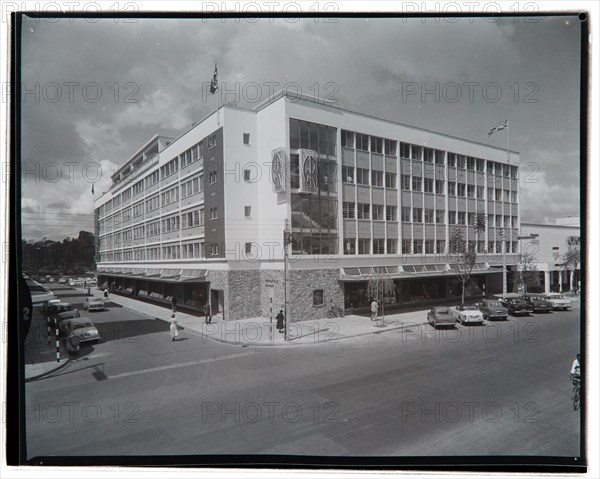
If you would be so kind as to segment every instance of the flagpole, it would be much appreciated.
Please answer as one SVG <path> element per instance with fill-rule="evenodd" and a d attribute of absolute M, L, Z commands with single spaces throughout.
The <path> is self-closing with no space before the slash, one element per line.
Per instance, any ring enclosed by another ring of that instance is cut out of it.
<path fill-rule="evenodd" d="M 217 96 L 217 126 L 220 127 L 220 92 L 218 86 L 218 75 L 217 78 L 217 88 L 215 92 Z M 217 71 L 217 67 L 218 63 L 216 59 L 215 61 L 215 71 Z"/>
<path fill-rule="evenodd" d="M 507 119 L 507 150 L 508 164 L 510 167 L 510 134 L 509 136 L 510 128 L 510 123 Z"/>

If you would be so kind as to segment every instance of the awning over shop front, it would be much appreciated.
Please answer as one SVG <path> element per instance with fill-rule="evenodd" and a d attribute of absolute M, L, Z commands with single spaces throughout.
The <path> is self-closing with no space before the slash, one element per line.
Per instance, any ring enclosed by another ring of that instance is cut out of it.
<path fill-rule="evenodd" d="M 415 265 L 381 266 L 369 267 L 352 267 L 340 269 L 340 280 L 347 281 L 363 281 L 378 277 L 383 277 L 387 279 L 394 279 L 439 276 L 455 275 L 459 273 L 459 266 L 456 264 L 417 264 Z M 490 270 L 489 266 L 485 263 L 477 263 L 473 266 L 472 273 L 480 273 Z"/>
<path fill-rule="evenodd" d="M 208 274 L 208 270 L 204 269 L 158 268 L 117 268 L 103 267 L 98 270 L 98 274 L 107 274 L 135 279 L 147 279 L 152 278 L 160 280 L 164 280 L 170 282 L 176 281 L 178 282 L 200 280 L 206 278 Z"/>

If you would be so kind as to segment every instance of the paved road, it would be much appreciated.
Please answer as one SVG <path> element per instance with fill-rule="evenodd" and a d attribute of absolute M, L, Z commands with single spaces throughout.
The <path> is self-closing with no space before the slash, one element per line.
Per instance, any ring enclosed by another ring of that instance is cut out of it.
<path fill-rule="evenodd" d="M 285 348 L 236 346 L 208 341 L 184 331 L 179 341 L 171 342 L 166 325 L 119 308 L 89 315 L 100 329 L 105 341 L 82 351 L 79 358 L 56 376 L 27 384 L 28 431 L 28 458 L 47 455 L 272 454 L 417 456 L 422 455 L 579 455 L 579 413 L 572 410 L 568 374 L 571 362 L 579 347 L 579 307 L 573 311 L 534 315 L 481 326 L 459 326 L 451 330 L 435 331 L 429 326 L 330 343 Z"/>

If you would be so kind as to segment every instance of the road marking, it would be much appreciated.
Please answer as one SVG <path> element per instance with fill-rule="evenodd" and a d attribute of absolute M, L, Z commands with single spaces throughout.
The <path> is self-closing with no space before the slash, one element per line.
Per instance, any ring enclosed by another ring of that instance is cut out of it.
<path fill-rule="evenodd" d="M 131 376 L 133 375 L 149 373 L 177 368 L 197 365 L 209 363 L 217 361 L 246 356 L 254 354 L 254 352 L 247 352 L 243 353 L 232 354 L 216 358 L 210 358 L 199 360 L 180 363 L 162 366 L 135 371 L 132 371 L 108 376 L 108 379 L 113 379 Z"/>

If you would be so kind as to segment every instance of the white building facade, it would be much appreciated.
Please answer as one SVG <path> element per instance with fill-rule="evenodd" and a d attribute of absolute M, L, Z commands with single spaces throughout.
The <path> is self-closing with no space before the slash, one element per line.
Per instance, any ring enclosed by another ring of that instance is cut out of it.
<path fill-rule="evenodd" d="M 284 309 L 284 283 L 287 283 L 288 317 L 293 321 L 323 318 L 331 305 L 358 312 L 368 306 L 367 283 L 375 276 L 392 280 L 395 288 L 384 299 L 391 306 L 400 307 L 460 297 L 456 266 L 445 253 L 456 230 L 479 255 L 466 294 L 471 296 L 502 291 L 502 261 L 512 268 L 518 263 L 519 205 L 518 153 L 345 110 L 321 100 L 280 93 L 250 111 L 225 105 L 176 139 L 155 136 L 113 176 L 113 186 L 95 201 L 98 273 L 100 282 L 116 292 L 167 305 L 175 296 L 178 307 L 199 312 L 207 302 L 214 314 L 224 314 L 225 319 L 268 317 L 272 310 Z M 291 236 L 285 282 L 283 232 L 287 222 Z M 478 235 L 472 225 L 480 212 L 488 218 L 485 231 Z"/>
<path fill-rule="evenodd" d="M 565 262 L 565 256 L 569 251 L 576 250 L 581 251 L 581 236 L 578 218 L 573 218 L 568 221 L 557 219 L 557 224 L 521 223 L 522 234 L 526 236 L 537 235 L 536 238 L 520 241 L 522 251 L 530 254 L 533 259 L 533 263 L 539 272 L 539 290 L 546 292 L 566 292 L 581 288 L 581 264 L 570 267 Z"/>

